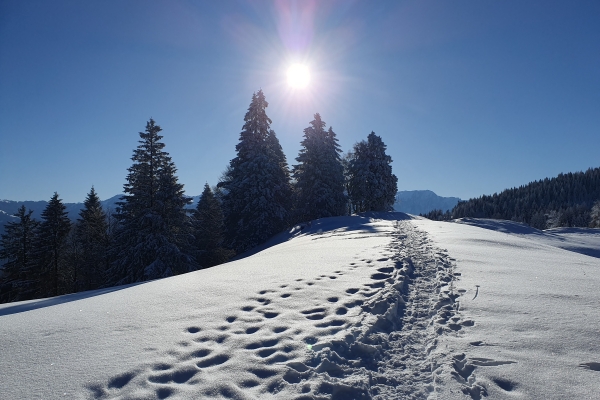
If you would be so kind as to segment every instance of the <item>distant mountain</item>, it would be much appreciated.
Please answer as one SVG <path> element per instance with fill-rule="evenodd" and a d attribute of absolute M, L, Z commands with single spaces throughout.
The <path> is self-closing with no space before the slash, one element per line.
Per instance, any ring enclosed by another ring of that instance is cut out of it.
<path fill-rule="evenodd" d="M 456 197 L 443 197 L 436 195 L 433 191 L 427 190 L 417 190 L 413 191 L 399 191 L 396 196 L 396 200 L 394 204 L 394 210 L 415 215 L 424 214 L 434 210 L 440 210 L 445 211 L 450 210 L 456 206 L 460 199 Z"/>
<path fill-rule="evenodd" d="M 415 191 L 399 191 L 396 196 L 396 200 L 394 206 L 394 210 L 416 215 L 423 214 L 436 209 L 441 209 L 444 211 L 452 209 L 461 199 L 454 197 L 442 197 L 429 190 L 419 190 Z M 41 220 L 41 214 L 46 207 L 48 203 L 47 201 L 22 201 L 0 200 L 0 231 L 1 233 L 6 222 L 11 221 L 15 221 L 18 219 L 13 216 L 21 205 L 25 205 L 26 208 L 34 211 L 32 215 L 36 220 Z M 69 218 L 73 221 L 77 220 L 80 210 L 84 207 L 83 203 L 65 203 Z M 101 202 L 105 210 L 115 210 L 118 201 L 122 194 L 119 194 Z M 195 208 L 200 196 L 192 196 L 193 202 L 187 208 Z"/>
<path fill-rule="evenodd" d="M 0 200 L 0 232 L 3 232 L 3 228 L 6 223 L 10 221 L 17 221 L 17 218 L 13 216 L 23 204 L 26 208 L 33 211 L 32 217 L 40 221 L 42 212 L 46 207 L 48 203 L 47 201 L 22 201 Z M 79 216 L 80 210 L 84 207 L 84 203 L 65 203 L 66 209 L 69 217 L 72 221 L 76 221 Z M 101 202 L 105 210 L 115 211 L 116 205 L 122 195 L 121 193 Z M 195 207 L 200 196 L 192 196 L 193 203 L 187 207 L 191 208 Z"/>

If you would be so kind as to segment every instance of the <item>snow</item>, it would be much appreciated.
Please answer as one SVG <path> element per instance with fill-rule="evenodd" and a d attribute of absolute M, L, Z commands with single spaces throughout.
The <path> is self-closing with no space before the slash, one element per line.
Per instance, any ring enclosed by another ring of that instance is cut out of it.
<path fill-rule="evenodd" d="M 399 213 L 321 219 L 296 228 L 273 239 L 263 251 L 210 269 L 135 285 L 0 306 L 0 397 L 14 399 L 186 399 L 209 398 L 252 399 L 396 399 L 401 398 L 476 399 L 487 393 L 489 398 L 597 399 L 600 388 L 600 308 L 600 258 L 589 256 L 600 252 L 599 229 L 528 231 L 522 226 L 489 220 L 474 220 L 446 223 L 411 217 Z"/>

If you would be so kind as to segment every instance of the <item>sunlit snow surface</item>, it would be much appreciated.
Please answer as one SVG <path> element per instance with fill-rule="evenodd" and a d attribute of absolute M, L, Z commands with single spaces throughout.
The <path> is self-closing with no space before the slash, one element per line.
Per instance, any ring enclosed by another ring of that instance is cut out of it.
<path fill-rule="evenodd" d="M 493 398 L 598 399 L 600 388 L 600 234 L 592 229 L 536 231 L 518 224 L 487 220 L 465 220 L 449 223 L 436 222 L 395 213 L 323 219 L 275 238 L 270 247 L 252 256 L 210 269 L 138 285 L 0 306 L 0 399 L 191 399 L 212 398 L 235 399 L 400 399 L 404 398 L 461 399 Z"/>

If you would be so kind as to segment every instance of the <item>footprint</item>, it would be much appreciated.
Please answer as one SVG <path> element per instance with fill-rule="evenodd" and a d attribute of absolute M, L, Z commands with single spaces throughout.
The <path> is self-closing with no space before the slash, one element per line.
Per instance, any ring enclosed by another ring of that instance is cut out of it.
<path fill-rule="evenodd" d="M 326 309 L 324 308 L 314 308 L 312 309 L 299 311 L 303 314 L 308 315 L 306 314 L 322 313 L 326 311 Z"/>
<path fill-rule="evenodd" d="M 251 328 L 247 328 L 245 332 L 247 333 L 245 334 L 252 334 L 256 332 L 261 328 L 259 327 L 249 327 Z"/>
<path fill-rule="evenodd" d="M 273 348 L 267 348 L 259 351 L 256 353 L 262 358 L 266 358 L 277 352 L 277 349 Z"/>
<path fill-rule="evenodd" d="M 329 297 L 327 300 L 330 302 L 334 303 L 338 301 L 340 299 L 337 297 Z"/>
<path fill-rule="evenodd" d="M 358 292 L 360 290 L 357 288 L 351 288 L 346 290 L 346 293 L 350 294 L 354 294 Z"/>
<path fill-rule="evenodd" d="M 200 332 L 202 330 L 198 327 L 189 327 L 188 329 L 187 327 L 187 332 L 193 334 Z"/>
<path fill-rule="evenodd" d="M 161 400 L 165 399 L 169 397 L 173 394 L 174 390 L 172 388 L 166 387 L 161 387 L 156 390 L 156 395 L 157 399 Z"/>
<path fill-rule="evenodd" d="M 274 329 L 273 327 L 273 332 L 276 333 L 281 333 L 287 330 L 289 328 L 287 327 L 275 327 Z"/>
<path fill-rule="evenodd" d="M 189 354 L 186 358 L 186 359 L 197 358 L 203 358 L 207 356 L 211 353 L 212 353 L 212 350 L 208 349 L 198 349 Z"/>
<path fill-rule="evenodd" d="M 517 384 L 506 379 L 500 378 L 495 378 L 491 380 L 502 389 L 505 391 L 511 391 L 515 389 L 517 385 Z"/>
<path fill-rule="evenodd" d="M 285 293 L 280 296 L 283 298 L 287 298 L 291 296 L 291 294 L 289 293 Z"/>
<path fill-rule="evenodd" d="M 275 339 L 270 339 L 253 342 L 245 346 L 245 349 L 251 350 L 260 349 L 258 348 L 272 347 L 278 344 L 279 343 L 279 339 L 277 338 L 273 338 Z"/>
<path fill-rule="evenodd" d="M 309 286 L 311 286 L 315 284 L 314 282 L 307 282 L 306 284 Z"/>
<path fill-rule="evenodd" d="M 220 365 L 228 361 L 230 357 L 228 355 L 224 354 L 220 354 L 213 357 L 208 358 L 201 361 L 196 364 L 199 368 L 208 368 L 213 366 Z"/>
<path fill-rule="evenodd" d="M 265 318 L 270 319 L 277 317 L 279 314 L 280 313 L 269 311 L 261 311 Z"/>
<path fill-rule="evenodd" d="M 392 267 L 383 267 L 385 268 L 380 268 L 376 270 L 383 273 L 389 273 L 393 272 L 394 268 Z"/>
<path fill-rule="evenodd" d="M 390 278 L 390 275 L 385 273 L 376 273 L 372 275 L 371 274 L 371 279 L 377 280 L 381 280 Z"/>
<path fill-rule="evenodd" d="M 285 355 L 281 354 L 277 354 L 267 360 L 266 361 L 270 364 L 272 364 L 286 362 L 290 359 Z"/>
<path fill-rule="evenodd" d="M 242 388 L 250 388 L 258 386 L 260 383 L 260 382 L 254 379 L 246 379 L 239 383 L 239 386 Z"/>
<path fill-rule="evenodd" d="M 279 371 L 277 370 L 268 369 L 264 368 L 251 368 L 253 369 L 248 369 L 248 371 L 256 376 L 261 379 L 265 379 L 277 375 Z"/>
<path fill-rule="evenodd" d="M 256 307 L 250 306 L 246 306 L 242 308 L 242 311 L 248 312 L 253 310 Z"/>
<path fill-rule="evenodd" d="M 341 307 L 337 309 L 336 312 L 337 315 L 343 315 L 347 314 L 347 310 L 348 311 L 345 307 Z"/>
<path fill-rule="evenodd" d="M 196 368 L 192 367 L 187 367 L 178 370 L 161 374 L 160 375 L 150 376 L 147 380 L 153 383 L 163 384 L 167 384 L 172 382 L 182 384 L 188 381 L 195 375 L 199 372 Z"/>
<path fill-rule="evenodd" d="M 164 363 L 159 363 L 157 364 L 156 364 L 151 368 L 155 371 L 162 371 L 167 370 L 171 368 L 171 365 Z"/>
<path fill-rule="evenodd" d="M 280 285 L 280 288 L 285 288 L 289 285 L 286 284 L 282 284 L 284 285 Z"/>
<path fill-rule="evenodd" d="M 230 316 L 226 318 L 226 320 L 228 323 L 232 323 L 238 318 L 234 316 Z"/>
<path fill-rule="evenodd" d="M 352 308 L 364 304 L 364 301 L 359 299 L 356 299 L 356 300 L 349 302 L 345 303 L 344 305 L 349 308 Z"/>
<path fill-rule="evenodd" d="M 135 372 L 128 372 L 116 376 L 110 379 L 108 383 L 108 388 L 113 388 L 120 389 L 127 385 L 135 376 Z"/>
<path fill-rule="evenodd" d="M 319 328 L 326 328 L 334 326 L 335 327 L 341 326 L 345 324 L 347 322 L 344 320 L 339 319 L 335 319 L 314 325 Z"/>

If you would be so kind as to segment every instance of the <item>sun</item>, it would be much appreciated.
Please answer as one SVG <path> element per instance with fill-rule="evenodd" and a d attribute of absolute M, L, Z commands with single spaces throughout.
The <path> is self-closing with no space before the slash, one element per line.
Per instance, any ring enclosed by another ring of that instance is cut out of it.
<path fill-rule="evenodd" d="M 300 64 L 292 64 L 288 69 L 287 73 L 288 83 L 292 88 L 297 89 L 301 89 L 305 88 L 308 84 L 310 80 L 310 74 L 307 66 Z"/>

